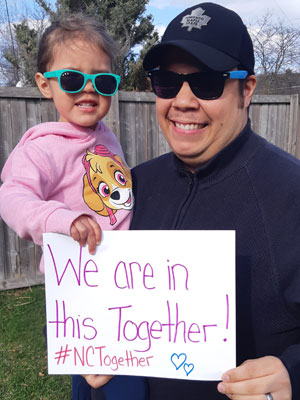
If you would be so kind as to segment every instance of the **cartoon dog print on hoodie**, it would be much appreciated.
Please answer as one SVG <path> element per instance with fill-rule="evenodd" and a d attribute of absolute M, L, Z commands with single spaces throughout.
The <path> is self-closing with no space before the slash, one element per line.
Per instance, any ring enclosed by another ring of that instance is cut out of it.
<path fill-rule="evenodd" d="M 115 214 L 118 210 L 123 209 L 128 210 L 132 209 L 133 205 L 132 183 L 130 171 L 124 164 L 122 160 L 119 156 L 112 153 L 103 145 L 96 145 L 94 153 L 87 150 L 83 158 L 83 162 L 86 172 L 83 179 L 83 199 L 90 209 L 103 216 L 108 216 L 110 219 L 110 224 L 114 225 L 117 221 Z"/>

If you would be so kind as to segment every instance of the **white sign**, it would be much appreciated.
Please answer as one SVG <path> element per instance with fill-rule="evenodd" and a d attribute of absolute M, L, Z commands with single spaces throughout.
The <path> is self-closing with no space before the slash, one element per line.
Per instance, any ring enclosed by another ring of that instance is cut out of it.
<path fill-rule="evenodd" d="M 219 380 L 223 372 L 234 367 L 236 362 L 235 313 L 235 231 L 105 231 L 96 255 L 89 255 L 87 247 L 82 248 L 70 237 L 52 233 L 44 234 L 44 254 L 45 262 L 48 350 L 48 370 L 50 374 L 112 374 L 162 377 L 195 380 Z"/>

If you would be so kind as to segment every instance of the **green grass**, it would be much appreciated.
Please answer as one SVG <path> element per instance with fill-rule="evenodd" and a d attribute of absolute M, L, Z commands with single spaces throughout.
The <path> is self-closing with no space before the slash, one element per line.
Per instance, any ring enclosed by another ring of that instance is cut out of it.
<path fill-rule="evenodd" d="M 71 400 L 71 378 L 68 376 L 55 376 L 47 374 L 47 362 L 46 347 L 43 332 L 43 327 L 45 323 L 44 301 L 45 293 L 43 285 L 30 288 L 18 290 L 0 291 L 0 399 L 11 400 Z"/>

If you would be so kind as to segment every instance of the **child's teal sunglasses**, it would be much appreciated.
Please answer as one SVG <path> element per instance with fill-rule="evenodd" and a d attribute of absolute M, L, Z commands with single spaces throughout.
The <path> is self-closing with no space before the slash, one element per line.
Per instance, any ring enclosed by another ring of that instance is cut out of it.
<path fill-rule="evenodd" d="M 59 85 L 61 90 L 68 93 L 77 93 L 83 90 L 86 84 L 89 79 L 91 80 L 96 91 L 98 93 L 105 96 L 113 96 L 117 91 L 121 80 L 120 76 L 113 74 L 109 73 L 87 74 L 79 71 L 73 70 L 63 69 L 44 73 L 45 78 L 52 78 L 54 77 L 58 79 Z"/>

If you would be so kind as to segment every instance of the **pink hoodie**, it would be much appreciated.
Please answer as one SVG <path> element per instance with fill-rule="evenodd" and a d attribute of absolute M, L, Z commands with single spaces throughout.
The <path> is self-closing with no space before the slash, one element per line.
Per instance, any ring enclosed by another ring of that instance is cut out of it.
<path fill-rule="evenodd" d="M 47 232 L 61 233 L 69 235 L 72 222 L 80 215 L 85 214 L 92 216 L 99 224 L 103 230 L 120 229 L 129 229 L 133 202 L 130 173 L 127 171 L 121 146 L 112 132 L 100 121 L 95 130 L 81 127 L 69 123 L 57 122 L 43 123 L 32 128 L 26 132 L 9 157 L 3 169 L 1 176 L 3 183 L 0 189 L 0 214 L 4 221 L 22 238 L 32 240 L 38 245 L 42 245 L 42 233 Z"/>

